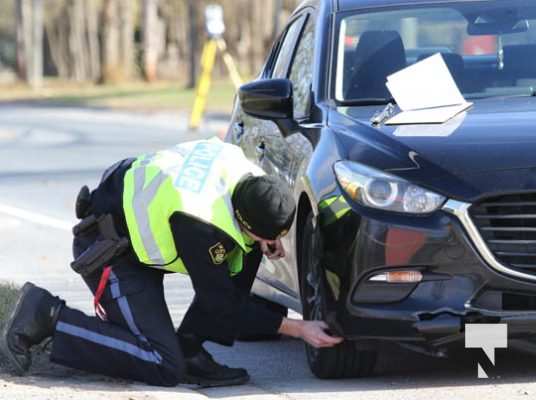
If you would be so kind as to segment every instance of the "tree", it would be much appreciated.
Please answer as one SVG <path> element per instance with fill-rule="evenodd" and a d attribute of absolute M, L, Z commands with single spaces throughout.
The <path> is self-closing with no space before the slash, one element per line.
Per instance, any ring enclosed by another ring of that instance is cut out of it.
<path fill-rule="evenodd" d="M 133 42 L 134 38 L 133 31 L 133 2 L 130 0 L 104 0 L 103 11 L 103 48 L 102 71 L 102 82 L 116 82 L 123 81 L 131 77 L 133 60 Z"/>
<path fill-rule="evenodd" d="M 89 75 L 89 66 L 86 60 L 88 52 L 88 46 L 85 33 L 86 31 L 86 21 L 84 5 L 85 0 L 68 0 L 67 5 L 67 11 L 69 28 L 68 41 L 68 48 L 70 64 L 71 76 L 75 81 L 85 81 Z"/>
<path fill-rule="evenodd" d="M 143 51 L 143 71 L 146 80 L 150 82 L 156 80 L 157 76 L 158 50 L 160 38 L 160 33 L 158 15 L 158 0 L 143 0 L 142 15 L 142 29 Z"/>
<path fill-rule="evenodd" d="M 30 17 L 29 13 L 30 11 L 27 0 L 16 0 L 15 12 L 16 18 L 16 55 L 17 71 L 19 78 L 26 81 L 28 76 L 29 48 L 31 40 L 31 34 L 29 28 L 31 26 L 29 21 Z"/>
<path fill-rule="evenodd" d="M 88 47 L 88 52 L 87 56 L 88 60 L 89 76 L 91 80 L 96 81 L 101 77 L 101 61 L 99 35 L 99 11 L 98 2 L 94 0 L 90 1 L 84 1 L 86 20 L 86 31 Z"/>
<path fill-rule="evenodd" d="M 189 39 L 189 73 L 188 88 L 195 88 L 197 81 L 197 76 L 199 68 L 199 49 L 200 27 L 199 20 L 201 13 L 202 2 L 198 0 L 187 0 L 188 2 Z"/>
<path fill-rule="evenodd" d="M 100 51 L 98 21 L 99 8 L 97 0 L 92 1 L 82 0 L 65 0 L 61 2 L 51 3 L 56 6 L 47 8 L 46 23 L 46 28 L 48 43 L 52 59 L 60 77 L 66 79 L 72 79 L 78 81 L 97 81 L 100 77 Z"/>
<path fill-rule="evenodd" d="M 16 20 L 17 24 L 16 28 L 17 46 L 17 70 L 19 77 L 29 83 L 31 86 L 36 88 L 42 86 L 43 72 L 43 35 L 44 31 L 43 24 L 43 0 L 16 0 Z"/>

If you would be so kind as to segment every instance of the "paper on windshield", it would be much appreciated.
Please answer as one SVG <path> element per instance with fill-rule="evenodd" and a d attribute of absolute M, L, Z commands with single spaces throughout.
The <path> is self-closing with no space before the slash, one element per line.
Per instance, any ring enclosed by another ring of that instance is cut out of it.
<path fill-rule="evenodd" d="M 460 92 L 441 54 L 438 53 L 389 76 L 386 85 L 402 112 L 393 117 L 386 122 L 387 125 L 412 124 L 432 124 L 443 123 L 469 108 L 473 104 L 466 101 Z"/>

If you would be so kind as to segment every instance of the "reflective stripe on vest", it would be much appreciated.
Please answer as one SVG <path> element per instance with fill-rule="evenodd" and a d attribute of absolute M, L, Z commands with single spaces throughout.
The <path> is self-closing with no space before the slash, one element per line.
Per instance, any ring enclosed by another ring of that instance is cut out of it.
<path fill-rule="evenodd" d="M 235 218 L 231 201 L 231 195 L 238 181 L 246 174 L 260 175 L 264 173 L 246 158 L 239 147 L 221 142 L 219 139 L 184 143 L 167 150 L 139 157 L 125 174 L 124 182 L 123 205 L 131 242 L 138 259 L 149 266 L 175 272 L 186 273 L 186 268 L 177 253 L 169 220 L 174 213 L 181 212 L 213 225 L 223 231 L 234 240 L 241 250 L 231 252 L 227 259 L 231 274 L 237 274 L 242 269 L 242 253 L 250 251 Z"/>

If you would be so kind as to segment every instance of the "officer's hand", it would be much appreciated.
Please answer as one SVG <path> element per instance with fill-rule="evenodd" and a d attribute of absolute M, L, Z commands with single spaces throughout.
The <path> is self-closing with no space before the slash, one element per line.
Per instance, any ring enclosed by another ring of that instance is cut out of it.
<path fill-rule="evenodd" d="M 273 241 L 263 240 L 260 241 L 260 248 L 264 255 L 266 255 L 268 259 L 273 260 L 285 257 L 285 251 L 282 244 L 280 239 L 278 239 Z"/>
<path fill-rule="evenodd" d="M 344 339 L 340 337 L 331 336 L 326 333 L 326 330 L 329 329 L 328 325 L 323 321 L 302 321 L 301 338 L 306 342 L 312 346 L 316 348 L 329 348 L 341 343 Z"/>

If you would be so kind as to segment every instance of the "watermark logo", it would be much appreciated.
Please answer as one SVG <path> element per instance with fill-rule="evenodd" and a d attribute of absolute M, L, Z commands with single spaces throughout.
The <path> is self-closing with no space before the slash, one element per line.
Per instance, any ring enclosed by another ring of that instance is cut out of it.
<path fill-rule="evenodd" d="M 465 324 L 465 348 L 482 348 L 484 352 L 493 365 L 495 365 L 495 348 L 507 348 L 507 324 Z M 478 378 L 488 378 L 487 374 L 478 362 Z"/>

